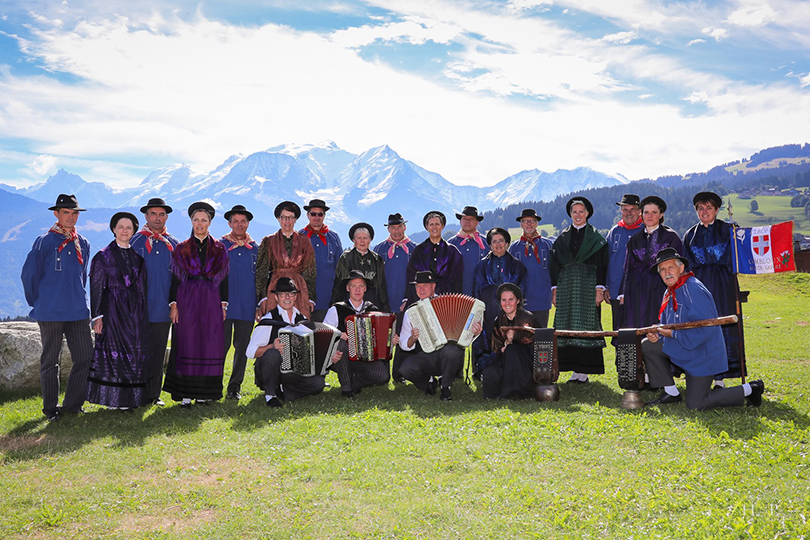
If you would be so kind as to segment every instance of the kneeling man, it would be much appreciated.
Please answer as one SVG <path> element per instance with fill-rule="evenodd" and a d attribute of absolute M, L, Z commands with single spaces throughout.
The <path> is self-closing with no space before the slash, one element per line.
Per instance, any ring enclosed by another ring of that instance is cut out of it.
<path fill-rule="evenodd" d="M 301 397 L 320 393 L 325 388 L 325 377 L 320 375 L 305 377 L 296 373 L 281 373 L 283 344 L 278 338 L 278 330 L 284 326 L 297 324 L 307 320 L 295 306 L 299 292 L 291 278 L 281 277 L 270 292 L 276 294 L 277 306 L 265 314 L 254 329 L 246 351 L 247 357 L 256 358 L 254 367 L 256 385 L 264 391 L 267 406 L 275 408 L 284 406 L 281 400 L 292 401 Z"/>
<path fill-rule="evenodd" d="M 400 338 L 400 347 L 406 353 L 400 368 L 400 372 L 403 377 L 411 382 L 420 390 L 429 395 L 434 395 L 440 377 L 441 385 L 440 400 L 449 402 L 452 398 L 451 387 L 453 381 L 462 369 L 464 360 L 464 349 L 453 343 L 448 343 L 436 351 L 429 353 L 424 352 L 418 344 L 419 330 L 412 326 L 407 310 L 404 315 Z M 415 281 L 410 283 L 415 286 L 416 296 L 421 300 L 435 296 L 436 281 L 432 272 L 428 271 L 418 271 L 415 276 Z M 471 328 L 476 337 L 481 334 L 482 328 L 481 322 L 475 322 Z"/>
<path fill-rule="evenodd" d="M 680 330 L 659 329 L 648 334 L 642 342 L 642 353 L 652 387 L 663 387 L 665 392 L 647 405 L 659 405 L 680 402 L 682 398 L 674 383 L 671 370 L 672 363 L 685 372 L 687 390 L 686 405 L 688 409 L 706 410 L 714 407 L 741 406 L 746 403 L 752 406 L 761 405 L 764 384 L 760 379 L 734 387 L 710 389 L 715 375 L 727 371 L 728 367 L 725 343 L 720 326 L 706 327 Z M 659 319 L 662 324 L 669 324 L 717 318 L 717 311 L 711 294 L 692 272 L 686 272 L 687 259 L 679 255 L 675 248 L 666 248 L 657 253 L 655 264 L 658 272 L 667 287 L 662 303 Z"/>
<path fill-rule="evenodd" d="M 348 292 L 348 300 L 334 304 L 327 312 L 323 322 L 337 328 L 341 331 L 341 339 L 336 356 L 339 360 L 331 365 L 331 369 L 337 373 L 343 396 L 349 398 L 360 392 L 363 387 L 388 384 L 389 379 L 389 371 L 388 362 L 383 360 L 365 361 L 350 361 L 348 357 L 348 337 L 346 333 L 346 318 L 353 315 L 359 315 L 370 312 L 381 311 L 373 303 L 364 300 L 364 296 L 371 283 L 360 270 L 351 270 L 347 278 L 342 281 L 339 286 Z M 399 343 L 399 336 L 395 334 L 393 340 L 394 347 Z"/>

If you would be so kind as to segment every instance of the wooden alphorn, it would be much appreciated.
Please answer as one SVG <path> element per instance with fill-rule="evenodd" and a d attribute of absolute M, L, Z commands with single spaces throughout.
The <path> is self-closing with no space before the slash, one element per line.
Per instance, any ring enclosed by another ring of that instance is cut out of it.
<path fill-rule="evenodd" d="M 660 325 L 656 325 L 635 329 L 636 335 L 642 335 L 662 329 L 676 330 L 717 326 L 736 323 L 739 319 L 735 314 L 711 319 L 707 319 L 677 323 Z M 576 338 L 618 337 L 618 331 L 588 331 L 566 330 L 555 330 L 555 335 L 559 337 Z M 526 331 L 534 334 L 534 328 L 521 326 L 506 326 L 501 328 L 502 331 L 514 330 L 515 331 Z"/>

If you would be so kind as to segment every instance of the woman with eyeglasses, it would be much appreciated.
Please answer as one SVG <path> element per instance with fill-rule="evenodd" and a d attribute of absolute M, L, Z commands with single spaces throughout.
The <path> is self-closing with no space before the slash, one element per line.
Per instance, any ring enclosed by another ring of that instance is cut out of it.
<path fill-rule="evenodd" d="M 280 277 L 288 277 L 295 283 L 298 294 L 295 306 L 304 317 L 309 318 L 315 301 L 315 292 L 316 264 L 315 253 L 309 239 L 295 231 L 295 223 L 302 213 L 298 204 L 290 201 L 283 201 L 276 206 L 274 213 L 281 227 L 277 233 L 266 236 L 260 244 L 257 256 L 256 281 L 257 296 L 260 300 L 257 310 L 257 321 L 270 310 L 275 308 L 277 303 L 275 295 L 267 293 L 273 288 Z"/>

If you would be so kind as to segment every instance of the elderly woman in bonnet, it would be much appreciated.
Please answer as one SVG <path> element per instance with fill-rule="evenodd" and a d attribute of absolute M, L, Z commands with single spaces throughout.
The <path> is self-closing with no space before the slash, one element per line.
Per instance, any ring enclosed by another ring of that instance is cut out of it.
<path fill-rule="evenodd" d="M 508 282 L 498 287 L 496 296 L 500 306 L 500 312 L 494 321 L 492 340 L 493 361 L 483 368 L 482 377 L 484 397 L 489 399 L 502 398 L 524 399 L 534 397 L 535 389 L 532 373 L 533 356 L 532 337 L 531 333 L 506 328 L 513 327 L 533 327 L 538 326 L 532 313 L 523 309 L 523 293 L 516 284 Z"/>
<path fill-rule="evenodd" d="M 333 305 L 338 302 L 344 301 L 348 298 L 344 280 L 354 271 L 360 271 L 369 282 L 364 299 L 372 303 L 379 309 L 385 312 L 390 312 L 383 258 L 370 248 L 374 235 L 374 229 L 370 224 L 363 222 L 353 224 L 349 231 L 349 236 L 355 247 L 345 250 L 338 260 L 335 273 L 335 279 L 330 304 Z"/>
<path fill-rule="evenodd" d="M 187 210 L 192 223 L 192 237 L 176 246 L 172 256 L 172 286 L 170 292 L 170 317 L 173 323 L 171 352 L 163 389 L 171 394 L 174 401 L 181 401 L 181 406 L 190 406 L 192 398 L 201 403 L 222 398 L 222 381 L 224 365 L 224 321 L 227 313 L 229 260 L 224 245 L 209 234 L 209 228 L 215 213 L 214 207 L 205 202 L 195 202 Z"/>
<path fill-rule="evenodd" d="M 731 224 L 716 217 L 722 205 L 722 199 L 718 194 L 711 192 L 699 192 L 692 198 L 699 222 L 687 231 L 683 239 L 684 253 L 689 262 L 689 268 L 711 293 L 719 316 L 738 315 L 738 323 L 721 327 L 727 350 L 729 370 L 717 376 L 718 382 L 724 378 L 734 378 L 745 375 L 745 361 L 744 338 L 738 279 L 732 268 L 732 248 L 731 244 L 733 236 Z"/>
<path fill-rule="evenodd" d="M 563 231 L 553 244 L 550 270 L 553 289 L 552 302 L 556 307 L 554 329 L 602 331 L 600 307 L 605 286 L 608 261 L 608 251 L 606 241 L 593 226 L 588 223 L 588 218 L 593 215 L 593 206 L 587 198 L 579 196 L 569 200 L 566 205 L 567 212 L 573 223 Z M 606 345 L 604 339 L 559 338 L 558 344 L 559 371 L 573 371 L 570 382 L 587 383 L 589 374 L 604 374 L 603 349 Z"/>
<path fill-rule="evenodd" d="M 672 229 L 664 225 L 664 214 L 668 206 L 659 196 L 648 196 L 641 200 L 643 226 L 628 242 L 619 299 L 623 306 L 621 328 L 641 328 L 657 323 L 661 298 L 667 288 L 653 269 L 656 256 L 659 251 L 667 247 L 672 247 L 679 253 L 683 253 L 683 246 L 679 235 Z"/>
<path fill-rule="evenodd" d="M 117 212 L 110 221 L 110 228 L 116 238 L 93 257 L 90 274 L 91 315 L 96 336 L 89 380 L 87 400 L 113 409 L 132 410 L 148 403 L 147 384 L 149 379 L 148 364 L 150 355 L 149 340 L 149 325 L 146 301 L 146 271 L 144 259 L 130 248 L 129 241 L 138 229 L 138 220 L 133 214 L 126 212 Z"/>
<path fill-rule="evenodd" d="M 316 276 L 317 272 L 315 253 L 309 238 L 295 231 L 295 223 L 302 213 L 299 205 L 291 201 L 283 201 L 276 206 L 274 213 L 279 222 L 280 228 L 276 233 L 265 237 L 260 244 L 257 256 L 256 279 L 257 298 L 260 299 L 257 311 L 257 320 L 266 313 L 276 307 L 275 294 L 269 294 L 280 277 L 287 277 L 293 280 L 298 291 L 296 307 L 304 317 L 309 318 L 314 304 L 316 292 Z"/>

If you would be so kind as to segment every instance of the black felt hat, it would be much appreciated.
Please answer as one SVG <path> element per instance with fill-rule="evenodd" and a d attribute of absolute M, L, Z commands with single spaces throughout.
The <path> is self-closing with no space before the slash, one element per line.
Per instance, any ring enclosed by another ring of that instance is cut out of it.
<path fill-rule="evenodd" d="M 301 208 L 297 203 L 290 201 L 283 201 L 276 206 L 274 210 L 274 215 L 278 220 L 283 210 L 287 210 L 293 213 L 296 219 L 300 218 L 301 212 Z"/>
<path fill-rule="evenodd" d="M 340 285 L 341 289 L 345 289 L 349 282 L 354 279 L 362 279 L 365 281 L 367 288 L 372 288 L 372 281 L 365 276 L 362 271 L 356 269 L 352 269 L 349 273 L 347 277 L 342 280 Z"/>
<path fill-rule="evenodd" d="M 114 214 L 111 218 L 109 226 L 111 231 L 113 231 L 119 220 L 123 218 L 127 218 L 131 220 L 133 224 L 134 230 L 137 232 L 139 228 L 139 222 L 135 215 L 129 212 L 125 212 L 121 211 Z"/>
<path fill-rule="evenodd" d="M 230 210 L 224 214 L 224 218 L 229 221 L 232 215 L 237 214 L 242 214 L 247 217 L 248 221 L 252 221 L 254 215 L 246 209 L 244 205 L 234 205 L 231 210 Z"/>
<path fill-rule="evenodd" d="M 527 208 L 522 210 L 521 215 L 516 218 L 516 221 L 519 222 L 525 218 L 533 218 L 540 222 L 541 218 L 534 209 Z"/>
<path fill-rule="evenodd" d="M 369 224 L 364 222 L 360 222 L 353 225 L 349 230 L 349 237 L 353 242 L 355 232 L 361 228 L 366 228 L 369 232 L 372 241 L 374 237 L 374 231 L 373 227 Z"/>
<path fill-rule="evenodd" d="M 456 213 L 455 215 L 457 219 L 461 219 L 466 216 L 471 217 L 475 217 L 479 222 L 483 220 L 484 216 L 478 212 L 477 208 L 473 206 L 465 206 L 461 213 Z"/>
<path fill-rule="evenodd" d="M 393 225 L 403 224 L 407 223 L 407 222 L 400 213 L 396 213 L 392 214 L 389 214 L 388 221 L 385 225 L 386 227 Z"/>
<path fill-rule="evenodd" d="M 676 259 L 680 260 L 687 268 L 689 264 L 688 259 L 680 255 L 675 248 L 671 247 L 666 247 L 659 251 L 656 255 L 656 259 L 651 268 L 655 269 L 660 264 L 664 262 L 669 260 Z"/>
<path fill-rule="evenodd" d="M 269 292 L 273 293 L 292 292 L 298 293 L 299 291 L 296 286 L 294 282 L 291 278 L 287 277 L 280 277 L 276 282 L 275 287 Z"/>
<path fill-rule="evenodd" d="M 592 218 L 594 211 L 592 203 L 586 198 L 581 196 L 577 196 L 570 199 L 566 204 L 566 211 L 570 218 L 571 215 L 571 207 L 576 203 L 583 204 L 588 212 L 588 218 Z"/>
<path fill-rule="evenodd" d="M 331 208 L 326 205 L 325 200 L 319 199 L 312 199 L 308 205 L 303 206 L 304 211 L 308 211 L 313 208 L 322 208 L 326 212 Z"/>
<path fill-rule="evenodd" d="M 616 205 L 622 206 L 627 205 L 634 205 L 640 207 L 641 203 L 639 196 L 635 194 L 624 194 L 621 201 L 617 202 L 616 201 Z"/>
<path fill-rule="evenodd" d="M 167 214 L 172 213 L 172 207 L 166 204 L 166 202 L 161 198 L 151 198 L 145 205 L 140 208 L 140 212 L 146 214 L 149 208 L 163 208 Z"/>
<path fill-rule="evenodd" d="M 213 219 L 215 215 L 215 211 L 214 207 L 210 204 L 201 200 L 190 205 L 188 209 L 188 214 L 191 218 L 196 211 L 202 210 L 208 213 L 210 219 Z"/>
<path fill-rule="evenodd" d="M 486 236 L 487 244 L 491 245 L 492 237 L 497 234 L 503 236 L 506 241 L 507 245 L 511 243 L 511 236 L 507 230 L 503 228 L 499 227 L 494 227 L 487 231 Z"/>
<path fill-rule="evenodd" d="M 55 211 L 59 209 L 70 209 L 80 211 L 85 211 L 85 209 L 79 207 L 76 197 L 72 194 L 60 194 L 57 198 L 55 205 L 49 208 L 49 210 Z"/>
<path fill-rule="evenodd" d="M 646 197 L 641 201 L 640 205 L 643 209 L 643 207 L 648 204 L 654 204 L 659 207 L 661 213 L 665 213 L 667 208 L 665 201 L 661 198 L 655 195 L 651 195 Z"/>
<path fill-rule="evenodd" d="M 431 271 L 416 271 L 415 278 L 413 282 L 409 283 L 415 285 L 417 284 L 421 284 L 436 283 L 435 277 Z"/>
<path fill-rule="evenodd" d="M 717 194 L 713 192 L 707 191 L 696 193 L 696 195 L 693 198 L 693 206 L 697 206 L 698 202 L 704 201 L 708 201 L 712 202 L 716 209 L 720 209 L 722 205 L 722 198 Z"/>
<path fill-rule="evenodd" d="M 423 218 L 423 225 L 426 230 L 429 217 L 439 217 L 442 223 L 442 227 L 446 225 L 446 217 L 441 211 L 434 210 L 434 211 L 427 212 Z"/>

